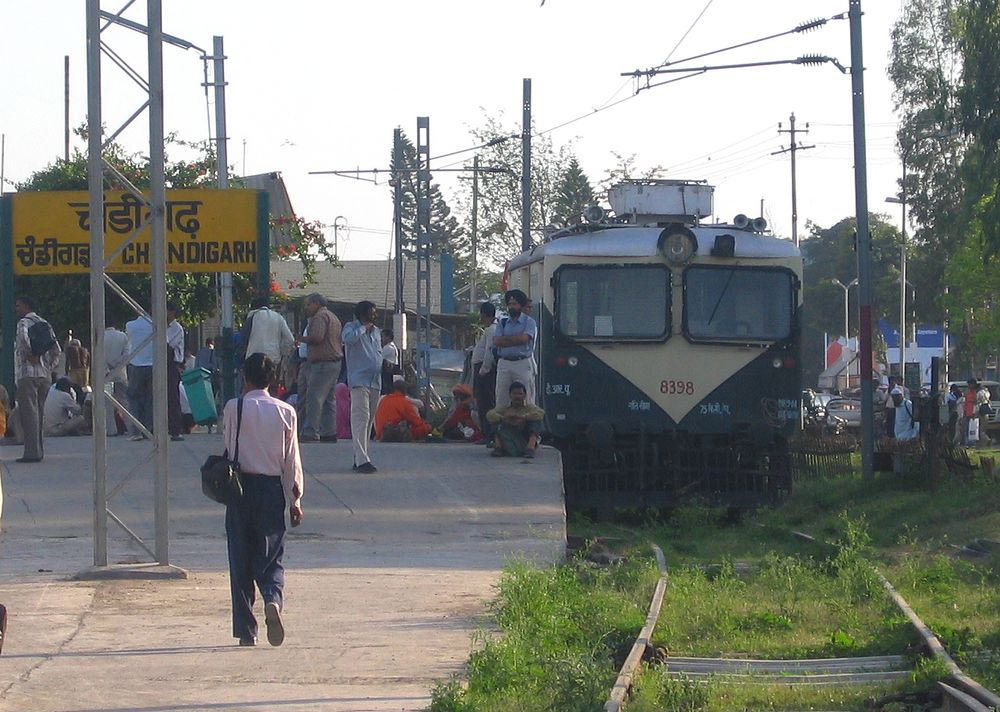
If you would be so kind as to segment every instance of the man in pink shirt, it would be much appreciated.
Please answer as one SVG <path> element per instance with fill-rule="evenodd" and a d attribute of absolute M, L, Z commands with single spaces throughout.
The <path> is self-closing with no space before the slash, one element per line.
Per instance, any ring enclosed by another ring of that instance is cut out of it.
<path fill-rule="evenodd" d="M 233 635 L 242 647 L 256 645 L 257 625 L 253 612 L 256 584 L 263 600 L 268 642 L 275 647 L 282 644 L 285 633 L 281 616 L 284 579 L 283 557 L 286 531 L 284 513 L 287 505 L 291 527 L 297 527 L 302 521 L 303 470 L 300 461 L 295 408 L 271 396 L 266 390 L 274 375 L 274 363 L 262 353 L 253 353 L 244 362 L 245 391 L 242 398 L 229 400 L 224 409 L 225 444 L 228 453 L 241 464 L 243 497 L 237 504 L 227 506 L 226 521 L 233 614 Z"/>

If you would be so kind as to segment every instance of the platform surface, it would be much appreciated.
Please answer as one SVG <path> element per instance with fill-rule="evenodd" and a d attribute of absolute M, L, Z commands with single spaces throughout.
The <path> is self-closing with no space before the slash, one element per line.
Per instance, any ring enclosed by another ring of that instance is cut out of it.
<path fill-rule="evenodd" d="M 38 464 L 15 464 L 21 447 L 0 447 L 4 504 L 0 542 L 0 602 L 8 607 L 10 624 L 0 663 L 0 710 L 46 712 L 245 710 L 416 710 L 426 708 L 433 684 L 461 671 L 476 631 L 488 625 L 484 610 L 504 560 L 511 555 L 556 562 L 565 551 L 565 526 L 559 452 L 543 448 L 535 461 L 490 458 L 482 446 L 459 444 L 375 444 L 372 457 L 380 472 L 365 476 L 352 472 L 351 442 L 307 444 L 302 447 L 306 480 L 304 524 L 291 532 L 286 549 L 285 644 L 271 649 L 263 639 L 256 648 L 239 648 L 232 637 L 223 508 L 201 495 L 198 468 L 208 454 L 222 451 L 219 435 L 195 434 L 170 445 L 169 563 L 187 571 L 187 579 L 114 577 L 108 580 L 70 581 L 71 576 L 93 565 L 91 438 L 47 439 L 45 460 Z M 114 499 L 110 509 L 153 547 L 153 475 L 149 464 Z M 109 489 L 152 449 L 150 444 L 108 439 Z M 112 523 L 109 564 L 142 564 L 150 558 Z"/>

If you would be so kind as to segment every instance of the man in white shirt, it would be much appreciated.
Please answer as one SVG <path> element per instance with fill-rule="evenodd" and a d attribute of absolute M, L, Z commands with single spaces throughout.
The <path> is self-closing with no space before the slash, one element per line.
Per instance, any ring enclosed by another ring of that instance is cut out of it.
<path fill-rule="evenodd" d="M 119 402 L 124 402 L 126 398 L 128 380 L 126 370 L 129 354 L 129 340 L 127 334 L 115 328 L 112 318 L 108 316 L 104 337 L 105 355 L 106 387 L 110 388 L 111 393 Z M 118 434 L 117 424 L 115 416 L 116 408 L 110 401 L 106 401 L 106 435 L 112 437 Z"/>
<path fill-rule="evenodd" d="M 402 373 L 400 366 L 400 353 L 398 348 L 394 341 L 394 332 L 390 329 L 385 328 L 381 332 L 382 354 L 382 379 L 381 394 L 386 395 L 393 391 L 394 376 Z"/>
<path fill-rule="evenodd" d="M 152 323 L 148 317 L 141 315 L 126 323 L 125 330 L 129 341 L 130 357 L 127 368 L 128 387 L 127 392 L 131 413 L 146 429 L 152 432 L 152 403 L 153 395 L 152 380 L 153 360 Z M 144 436 L 136 430 L 130 440 L 143 440 Z"/>
<path fill-rule="evenodd" d="M 284 317 L 270 309 L 267 297 L 262 297 L 254 300 L 246 322 L 249 326 L 246 341 L 246 354 L 263 353 L 275 364 L 275 382 L 270 385 L 273 392 L 283 372 L 284 361 L 291 352 L 294 345 L 294 337 Z"/>
<path fill-rule="evenodd" d="M 286 534 L 284 514 L 287 505 L 291 527 L 297 527 L 302 521 L 303 474 L 297 437 L 297 418 L 293 407 L 271 396 L 266 390 L 274 375 L 274 363 L 260 352 L 249 355 L 244 364 L 245 390 L 242 398 L 229 400 L 224 409 L 225 444 L 228 453 L 241 464 L 243 496 L 235 505 L 227 506 L 226 521 L 232 601 L 233 635 L 242 647 L 256 645 L 257 625 L 253 612 L 256 584 L 263 600 L 268 643 L 275 646 L 282 644 L 285 634 L 281 613 L 283 601 L 284 569 L 282 563 Z"/>
<path fill-rule="evenodd" d="M 71 381 L 67 378 L 62 376 L 52 387 L 45 401 L 43 419 L 43 435 L 47 437 L 57 437 L 83 434 L 88 424 L 82 413 L 82 409 L 71 391 Z"/>
<path fill-rule="evenodd" d="M 495 362 L 492 349 L 496 326 L 496 308 L 491 302 L 483 302 L 480 306 L 480 325 L 485 329 L 473 348 L 472 357 L 473 386 L 481 431 L 488 436 L 492 433 L 492 426 L 486 418 L 486 414 L 495 407 L 496 372 L 494 368 Z"/>

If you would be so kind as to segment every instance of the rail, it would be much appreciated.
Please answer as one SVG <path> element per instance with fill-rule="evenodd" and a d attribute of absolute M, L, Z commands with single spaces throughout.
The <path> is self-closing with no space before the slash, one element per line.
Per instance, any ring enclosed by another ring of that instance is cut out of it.
<path fill-rule="evenodd" d="M 655 554 L 660 574 L 652 598 L 645 623 L 621 668 L 618 676 L 607 701 L 604 706 L 604 712 L 619 712 L 623 708 L 626 697 L 631 688 L 635 673 L 650 643 L 662 604 L 667 582 L 667 569 L 664 554 L 658 546 L 650 544 Z"/>

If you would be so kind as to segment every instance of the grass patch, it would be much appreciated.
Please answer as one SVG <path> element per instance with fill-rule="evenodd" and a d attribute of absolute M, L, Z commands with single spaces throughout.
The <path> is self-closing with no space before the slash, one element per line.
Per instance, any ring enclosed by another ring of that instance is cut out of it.
<path fill-rule="evenodd" d="M 644 622 L 652 589 L 658 577 L 655 562 L 648 558 L 634 558 L 599 569 L 579 556 L 564 565 L 541 569 L 524 562 L 514 562 L 505 567 L 489 612 L 501 636 L 480 635 L 480 648 L 469 657 L 467 686 L 454 681 L 436 687 L 432 694 L 432 712 L 455 712 L 501 710 L 558 710 L 570 712 L 599 709 L 607 697 L 621 663 Z"/>
<path fill-rule="evenodd" d="M 653 638 L 677 656 L 739 656 L 765 658 L 816 658 L 907 653 L 916 647 L 917 637 L 879 585 L 868 558 L 867 538 L 863 528 L 845 519 L 845 545 L 833 558 L 819 559 L 769 554 L 759 561 L 753 572 L 741 573 L 726 559 L 720 567 L 704 570 L 690 565 L 671 572 L 669 589 Z"/>

